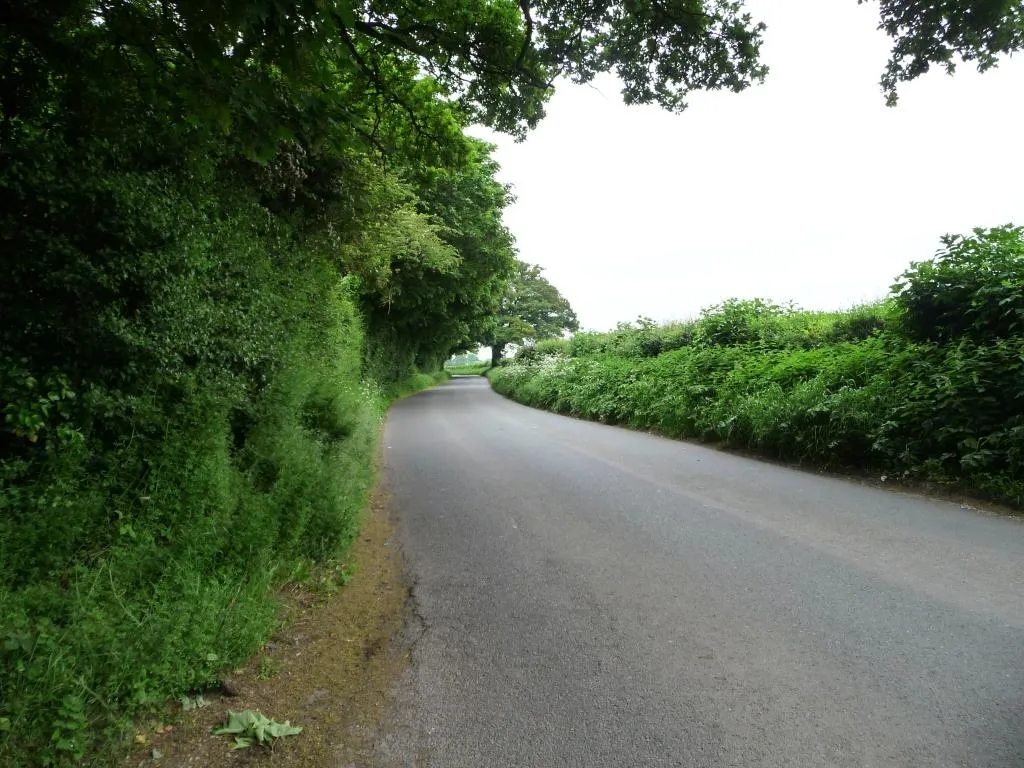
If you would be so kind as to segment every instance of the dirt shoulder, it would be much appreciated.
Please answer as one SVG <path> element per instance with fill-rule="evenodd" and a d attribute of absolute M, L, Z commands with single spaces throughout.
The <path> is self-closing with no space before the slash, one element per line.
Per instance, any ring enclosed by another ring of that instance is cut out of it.
<path fill-rule="evenodd" d="M 261 652 L 227 679 L 224 691 L 203 695 L 208 705 L 184 713 L 177 704 L 168 711 L 166 722 L 151 722 L 139 730 L 136 749 L 125 766 L 195 767 L 261 766 L 317 768 L 321 766 L 373 766 L 372 747 L 383 718 L 388 709 L 394 681 L 408 663 L 409 649 L 400 638 L 409 596 L 385 492 L 378 490 L 365 517 L 360 535 L 352 547 L 349 560 L 352 575 L 345 587 L 330 595 L 303 589 L 289 589 L 284 595 L 283 627 Z M 261 747 L 232 751 L 229 737 L 211 735 L 211 728 L 224 722 L 228 711 L 252 709 L 281 722 L 288 720 L 304 729 L 300 735 L 278 740 L 273 750 Z"/>

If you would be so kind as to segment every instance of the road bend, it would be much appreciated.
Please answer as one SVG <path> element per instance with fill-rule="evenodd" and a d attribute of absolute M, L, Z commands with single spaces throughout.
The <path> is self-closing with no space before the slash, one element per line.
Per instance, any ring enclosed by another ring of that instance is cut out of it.
<path fill-rule="evenodd" d="M 1024 766 L 1024 524 L 1022 520 L 738 457 L 697 445 L 572 419 L 520 406 L 493 393 L 484 379 L 464 377 L 410 398 L 392 408 L 385 431 L 385 474 L 413 587 L 412 662 L 398 685 L 394 715 L 376 746 L 381 765 L 483 768 L 498 766 L 685 766 L 689 767 L 836 766 Z"/>

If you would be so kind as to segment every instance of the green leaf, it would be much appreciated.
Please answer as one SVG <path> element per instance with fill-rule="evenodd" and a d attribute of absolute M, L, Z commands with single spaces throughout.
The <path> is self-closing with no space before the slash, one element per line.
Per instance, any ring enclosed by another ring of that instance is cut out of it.
<path fill-rule="evenodd" d="M 227 723 L 212 730 L 215 735 L 239 734 L 244 732 L 251 727 L 255 721 L 256 714 L 250 710 L 240 712 L 229 711 Z"/>
<path fill-rule="evenodd" d="M 302 727 L 292 726 L 289 721 L 285 721 L 283 724 L 272 721 L 267 729 L 267 733 L 273 738 L 279 738 L 293 735 L 297 735 L 301 733 L 303 729 Z"/>
<path fill-rule="evenodd" d="M 300 734 L 303 728 L 291 725 L 289 720 L 282 723 L 269 719 L 261 713 L 251 710 L 245 710 L 240 712 L 228 711 L 228 722 L 211 730 L 216 735 L 234 735 L 236 740 L 232 749 L 247 748 L 253 744 L 268 745 L 278 738 Z"/>
<path fill-rule="evenodd" d="M 339 3 L 335 5 L 335 11 L 342 22 L 345 26 L 350 29 L 355 26 L 356 19 L 355 10 L 353 7 L 345 3 Z"/>

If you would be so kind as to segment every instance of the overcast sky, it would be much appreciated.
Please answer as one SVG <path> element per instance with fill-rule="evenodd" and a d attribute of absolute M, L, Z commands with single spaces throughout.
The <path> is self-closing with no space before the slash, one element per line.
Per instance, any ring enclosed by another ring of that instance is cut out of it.
<path fill-rule="evenodd" d="M 522 143 L 481 130 L 473 132 L 497 144 L 502 181 L 512 184 L 518 201 L 506 211 L 506 223 L 516 237 L 521 259 L 544 266 L 547 276 L 570 300 L 585 328 L 603 330 L 642 314 L 661 321 L 694 317 L 701 308 L 732 296 L 792 300 L 805 308 L 838 309 L 880 297 L 911 261 L 931 257 L 942 234 L 1024 220 L 1024 109 L 1024 56 L 1009 60 L 982 76 L 967 63 L 951 78 L 937 71 L 902 88 L 899 106 L 887 109 L 877 83 L 888 55 L 888 39 L 877 30 L 877 5 L 844 0 L 749 0 L 749 11 L 768 24 L 762 58 L 772 69 L 765 84 L 740 93 L 693 94 L 688 111 L 676 116 L 654 107 L 624 107 L 615 78 L 605 77 L 586 87 L 560 85 L 540 126 Z"/>

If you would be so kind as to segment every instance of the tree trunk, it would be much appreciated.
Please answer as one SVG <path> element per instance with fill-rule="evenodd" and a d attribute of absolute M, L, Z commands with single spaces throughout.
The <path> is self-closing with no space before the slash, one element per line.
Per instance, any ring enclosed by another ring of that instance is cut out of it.
<path fill-rule="evenodd" d="M 493 368 L 500 365 L 503 356 L 504 344 L 496 344 L 491 346 L 491 364 Z"/>

